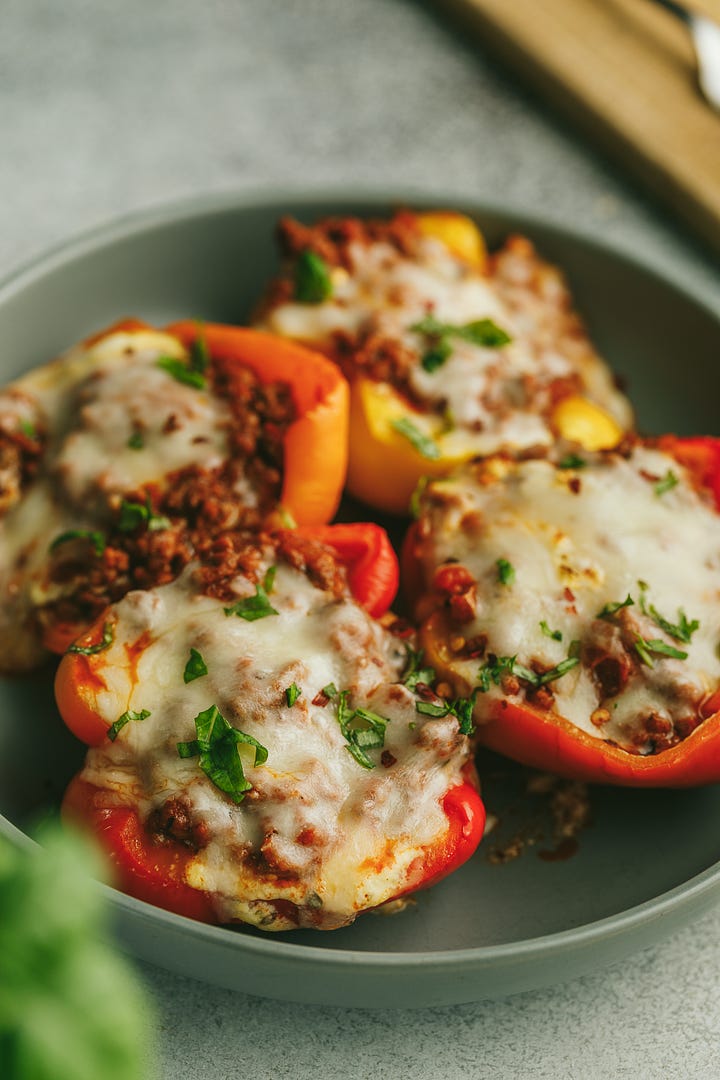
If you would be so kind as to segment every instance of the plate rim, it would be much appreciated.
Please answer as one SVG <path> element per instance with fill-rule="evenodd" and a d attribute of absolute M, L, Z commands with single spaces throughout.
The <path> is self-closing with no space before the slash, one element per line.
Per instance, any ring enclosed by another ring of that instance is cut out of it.
<path fill-rule="evenodd" d="M 154 229 L 237 210 L 272 209 L 291 203 L 295 207 L 345 203 L 387 206 L 421 205 L 456 209 L 473 215 L 512 219 L 517 231 L 538 229 L 581 244 L 586 249 L 623 262 L 677 293 L 720 325 L 720 306 L 687 284 L 675 263 L 664 263 L 661 270 L 648 255 L 640 254 L 614 239 L 599 236 L 585 227 L 569 226 L 533 210 L 457 192 L 451 194 L 419 186 L 394 187 L 360 184 L 344 186 L 308 186 L 276 185 L 202 193 L 132 210 L 70 235 L 13 268 L 0 281 L 0 305 L 68 263 Z M 588 946 L 610 935 L 622 936 L 655 919 L 698 907 L 720 888 L 720 858 L 710 867 L 650 899 L 609 916 L 560 931 L 506 943 L 430 951 L 395 952 L 334 948 L 256 937 L 195 921 L 140 901 L 104 884 L 98 885 L 114 909 L 134 919 L 151 920 L 205 942 L 269 958 L 312 962 L 326 969 L 361 965 L 368 969 L 393 968 L 478 969 L 509 961 L 533 961 Z M 0 814 L 0 836 L 31 851 L 39 847 L 33 838 Z"/>

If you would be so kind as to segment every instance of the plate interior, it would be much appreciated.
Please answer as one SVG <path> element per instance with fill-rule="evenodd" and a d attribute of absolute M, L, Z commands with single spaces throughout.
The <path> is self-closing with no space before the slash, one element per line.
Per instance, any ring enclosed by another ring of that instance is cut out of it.
<path fill-rule="evenodd" d="M 377 950 L 390 953 L 425 952 L 520 942 L 580 926 L 622 912 L 687 881 L 720 859 L 720 787 L 694 791 L 640 792 L 598 788 L 592 792 L 592 823 L 581 835 L 578 853 L 564 860 L 548 861 L 537 854 L 551 846 L 549 836 L 507 865 L 490 865 L 486 845 L 462 870 L 396 917 L 365 917 L 349 928 L 328 935 L 310 931 L 273 938 L 323 949 Z M 246 320 L 277 263 L 272 240 L 278 214 L 290 212 L 308 221 L 328 213 L 385 215 L 393 207 L 376 200 L 290 201 L 267 205 L 213 205 L 118 229 L 103 242 L 89 241 L 0 290 L 0 328 L 3 382 L 46 361 L 76 340 L 123 316 L 134 315 L 158 323 L 186 316 L 229 322 Z M 482 210 L 476 216 L 492 247 L 511 231 L 523 231 L 536 241 L 542 254 L 565 269 L 578 305 L 600 350 L 626 384 L 643 430 L 654 432 L 709 433 L 715 429 L 720 388 L 720 323 L 714 315 L 667 281 L 622 256 L 550 226 Z M 52 669 L 32 679 L 0 680 L 0 813 L 23 829 L 57 804 L 65 783 L 82 762 L 83 751 L 58 720 L 52 697 Z M 500 837 L 538 815 L 537 799 L 512 793 L 523 783 L 510 773 L 487 785 L 488 809 L 501 813 Z M 482 771 L 502 771 L 495 758 Z"/>

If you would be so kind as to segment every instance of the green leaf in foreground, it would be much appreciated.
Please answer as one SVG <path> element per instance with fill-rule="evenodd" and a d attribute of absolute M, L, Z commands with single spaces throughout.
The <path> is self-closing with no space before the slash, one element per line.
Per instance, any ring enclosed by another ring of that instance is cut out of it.
<path fill-rule="evenodd" d="M 125 959 L 110 944 L 106 932 L 107 919 L 103 895 L 92 878 L 105 877 L 99 857 L 82 838 L 69 831 L 47 826 L 36 836 L 41 846 L 37 851 L 16 847 L 0 836 L 0 951 L 2 971 L 0 994 L 0 1073 L 8 1080 L 142 1080 L 155 1074 L 148 1061 L 150 1027 L 154 1024 L 154 1011 Z"/>

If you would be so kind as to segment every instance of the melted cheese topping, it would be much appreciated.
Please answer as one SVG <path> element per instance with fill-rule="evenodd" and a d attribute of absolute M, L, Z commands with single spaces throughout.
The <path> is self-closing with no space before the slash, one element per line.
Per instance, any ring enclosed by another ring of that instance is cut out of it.
<path fill-rule="evenodd" d="M 270 600 L 278 613 L 253 622 L 225 614 L 223 602 L 198 593 L 189 569 L 173 585 L 129 594 L 113 610 L 117 619 L 114 644 L 93 663 L 107 685 L 98 698 L 99 711 L 109 725 L 127 710 L 151 712 L 147 720 L 126 723 L 115 740 L 89 752 L 83 778 L 109 792 L 109 801 L 137 807 L 143 818 L 175 796 L 189 805 L 193 821 L 205 825 L 209 841 L 191 860 L 187 878 L 192 886 L 214 893 L 221 919 L 246 921 L 273 930 L 294 926 L 271 903 L 283 899 L 297 906 L 300 925 L 330 928 L 348 923 L 361 911 L 382 903 L 416 882 L 424 851 L 444 836 L 448 824 L 440 802 L 447 791 L 461 781 L 461 770 L 469 755 L 467 739 L 459 734 L 455 718 L 427 719 L 416 712 L 414 695 L 397 681 L 404 663 L 404 647 L 350 599 L 338 600 L 312 586 L 303 574 L 280 564 Z M 267 763 L 244 768 L 253 789 L 239 805 L 214 786 L 193 758 L 180 758 L 176 743 L 195 739 L 194 716 L 214 704 L 229 722 L 267 747 Z M 352 758 L 338 723 L 336 703 L 312 704 L 319 692 L 330 683 L 350 692 L 352 708 L 361 706 L 387 718 L 384 765 L 378 749 L 367 751 L 376 766 L 368 771 Z M 185 685 L 182 675 L 192 647 L 200 652 L 209 673 Z M 254 587 L 243 577 L 235 582 L 237 596 L 254 595 Z M 285 691 L 294 682 L 302 692 L 293 706 L 288 708 Z M 127 660 L 139 638 L 144 645 L 135 665 Z"/>
<path fill-rule="evenodd" d="M 478 684 L 478 672 L 490 655 L 512 659 L 538 673 L 557 667 L 579 644 L 581 662 L 546 686 L 555 695 L 553 709 L 590 734 L 643 753 L 655 752 L 688 733 L 697 722 L 698 704 L 720 683 L 720 516 L 695 490 L 676 460 L 654 449 L 638 448 L 628 460 L 612 454 L 578 470 L 561 470 L 542 460 L 514 464 L 496 459 L 453 478 L 432 484 L 425 499 L 425 515 L 431 526 L 430 536 L 422 542 L 421 557 L 428 582 L 439 565 L 458 560 L 477 581 L 477 600 L 473 620 L 458 629 L 465 638 L 487 636 L 485 659 L 456 659 L 454 667 L 470 685 Z M 676 627 L 683 618 L 700 623 L 687 642 L 662 629 L 660 618 Z M 628 678 L 621 689 L 613 685 L 615 674 L 603 677 L 593 663 L 608 657 L 614 673 L 624 669 Z M 477 708 L 480 722 L 488 701 L 504 696 L 502 686 L 491 685 L 486 694 L 479 694 Z M 502 584 L 497 560 L 508 560 L 514 571 L 514 580 Z M 658 495 L 656 485 L 670 472 L 680 480 L 675 487 Z M 656 644 L 688 655 L 683 659 L 652 650 Z M 629 596 L 633 602 L 599 618 L 606 605 L 621 605 Z M 644 657 L 642 641 L 651 643 Z"/>
<path fill-rule="evenodd" d="M 626 429 L 633 418 L 627 400 L 615 389 L 608 371 L 577 324 L 567 328 L 569 302 L 565 288 L 557 272 L 546 266 L 542 285 L 521 275 L 538 264 L 534 253 L 524 258 L 517 254 L 504 269 L 509 280 L 488 277 L 450 253 L 441 241 L 428 237 L 420 241 L 417 255 L 408 257 L 386 242 L 349 245 L 350 273 L 341 268 L 333 271 L 333 296 L 320 303 L 285 302 L 266 312 L 261 327 L 332 352 L 332 334 L 341 331 L 361 341 L 374 334 L 394 342 L 418 356 L 408 375 L 411 392 L 430 410 L 413 416 L 413 421 L 427 437 L 442 437 L 443 455 L 450 458 L 493 453 L 500 449 L 550 445 L 554 438 L 547 415 L 553 405 L 548 389 L 553 380 L 579 375 L 587 393 Z M 411 328 L 430 313 L 441 323 L 458 326 L 488 318 L 511 336 L 511 343 L 501 348 L 482 347 L 452 335 L 448 340 L 453 350 L 438 371 L 426 372 L 419 361 L 428 347 L 428 339 Z"/>
<path fill-rule="evenodd" d="M 176 338 L 153 330 L 112 333 L 89 346 L 80 346 L 20 379 L 0 397 L 0 425 L 16 426 L 20 420 L 40 423 L 49 434 L 42 472 L 0 522 L 0 636 L 3 670 L 28 669 L 39 663 L 43 653 L 31 620 L 34 607 L 50 601 L 63 590 L 46 581 L 49 546 L 54 538 L 71 529 L 96 529 L 106 516 L 111 499 L 151 481 L 162 487 L 168 475 L 191 464 L 212 469 L 228 456 L 227 430 L 231 419 L 228 405 L 213 394 L 181 383 L 157 364 L 161 357 L 187 362 L 187 353 Z M 130 438 L 139 432 L 143 445 L 134 449 Z"/>

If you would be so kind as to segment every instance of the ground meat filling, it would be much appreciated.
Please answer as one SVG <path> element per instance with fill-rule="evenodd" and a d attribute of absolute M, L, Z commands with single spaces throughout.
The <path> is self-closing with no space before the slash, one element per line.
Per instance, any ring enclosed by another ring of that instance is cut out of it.
<path fill-rule="evenodd" d="M 278 226 L 279 244 L 286 263 L 279 278 L 271 285 L 258 314 L 261 320 L 287 305 L 297 304 L 296 275 L 300 258 L 309 252 L 322 259 L 330 271 L 332 290 L 312 338 L 314 347 L 327 351 L 351 382 L 359 376 L 391 385 L 412 407 L 477 434 L 512 423 L 513 413 L 533 413 L 546 426 L 558 401 L 577 394 L 611 398 L 613 393 L 594 381 L 602 365 L 591 346 L 562 274 L 541 258 L 525 237 L 511 236 L 480 270 L 453 252 L 440 241 L 423 234 L 417 215 L 402 211 L 388 220 L 326 219 L 310 226 L 285 217 Z M 427 316 L 459 326 L 486 315 L 511 337 L 505 348 L 486 348 L 457 336 L 428 336 L 417 328 Z M 425 364 L 428 354 L 445 349 L 441 374 Z M 282 317 L 276 327 L 271 317 L 269 327 L 287 333 Z"/>
<path fill-rule="evenodd" d="M 49 580 L 59 595 L 37 611 L 39 623 L 46 631 L 54 625 L 86 624 L 131 589 L 148 589 L 175 579 L 196 553 L 206 551 L 214 540 L 227 532 L 260 529 L 279 502 L 282 484 L 284 435 L 297 416 L 289 385 L 282 383 L 262 384 L 252 372 L 220 360 L 212 360 L 208 373 L 212 390 L 230 406 L 233 421 L 229 433 L 229 457 L 216 469 L 188 466 L 163 478 L 163 487 L 150 483 L 123 495 L 111 494 L 106 499 L 99 533 L 85 530 L 50 550 Z"/>
<path fill-rule="evenodd" d="M 226 601 L 236 599 L 233 583 L 241 575 L 256 583 L 262 578 L 261 568 L 267 558 L 268 545 L 274 549 L 276 558 L 290 566 L 303 572 L 315 586 L 338 597 L 347 593 L 345 568 L 332 548 L 314 539 L 300 536 L 292 530 L 278 530 L 272 533 L 259 534 L 234 532 L 207 541 L 200 546 L 201 567 L 198 572 L 199 587 L 204 594 Z"/>
<path fill-rule="evenodd" d="M 45 448 L 46 438 L 45 426 L 33 402 L 20 393 L 8 390 L 0 398 L 0 516 L 10 509 L 18 500 L 37 474 Z"/>

